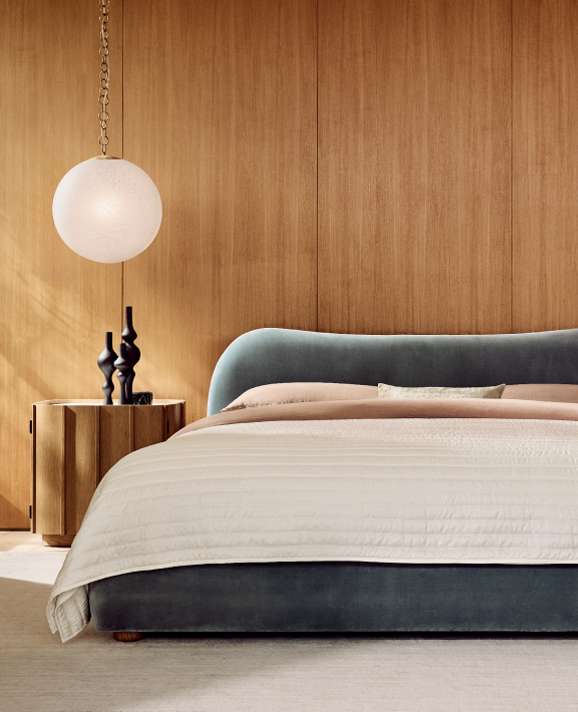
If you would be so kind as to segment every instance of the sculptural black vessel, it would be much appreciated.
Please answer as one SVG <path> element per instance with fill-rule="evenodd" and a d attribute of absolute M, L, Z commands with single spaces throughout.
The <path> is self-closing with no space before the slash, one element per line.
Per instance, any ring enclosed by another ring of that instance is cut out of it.
<path fill-rule="evenodd" d="M 109 405 L 113 405 L 112 394 L 114 387 L 113 376 L 115 369 L 115 362 L 117 355 L 113 349 L 112 342 L 113 332 L 106 332 L 105 337 L 105 347 L 98 357 L 97 362 L 98 366 L 106 378 L 102 388 L 105 396 L 103 403 Z"/>
<path fill-rule="evenodd" d="M 120 342 L 120 356 L 114 361 L 114 366 L 118 371 L 118 377 L 120 385 L 120 394 L 119 403 L 124 405 L 127 404 L 131 404 L 132 401 L 127 399 L 127 393 L 126 388 L 128 377 L 132 370 L 132 368 L 127 358 L 127 346 L 124 342 Z"/>
<path fill-rule="evenodd" d="M 125 353 L 125 359 L 129 367 L 126 378 L 125 385 L 125 394 L 127 403 L 132 403 L 133 386 L 135 375 L 134 367 L 140 359 L 141 355 L 140 349 L 134 343 L 138 335 L 133 324 L 133 310 L 132 306 L 125 306 L 125 322 L 121 335 L 123 342 L 126 346 Z"/>

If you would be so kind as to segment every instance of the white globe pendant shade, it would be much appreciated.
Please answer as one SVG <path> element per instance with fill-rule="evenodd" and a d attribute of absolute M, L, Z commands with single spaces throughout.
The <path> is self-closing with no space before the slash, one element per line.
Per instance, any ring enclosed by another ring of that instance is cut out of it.
<path fill-rule="evenodd" d="M 152 243 L 160 228 L 162 217 L 162 204 L 159 192 L 151 178 L 138 166 L 123 159 L 100 157 L 87 160 L 73 167 L 61 180 L 54 195 L 52 208 L 54 224 L 62 240 L 76 253 L 90 260 L 105 263 L 115 263 L 128 260 L 142 252 Z"/>

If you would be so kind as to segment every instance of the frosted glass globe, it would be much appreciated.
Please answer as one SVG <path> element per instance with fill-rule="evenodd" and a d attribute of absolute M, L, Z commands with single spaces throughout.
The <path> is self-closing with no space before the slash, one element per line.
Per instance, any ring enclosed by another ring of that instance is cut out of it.
<path fill-rule="evenodd" d="M 54 195 L 52 209 L 54 224 L 62 240 L 76 253 L 90 260 L 106 263 L 122 262 L 136 256 L 149 246 L 158 233 L 162 218 L 162 204 L 159 192 L 153 181 L 141 168 L 126 160 L 113 158 L 92 158 L 74 166 L 60 181 Z"/>

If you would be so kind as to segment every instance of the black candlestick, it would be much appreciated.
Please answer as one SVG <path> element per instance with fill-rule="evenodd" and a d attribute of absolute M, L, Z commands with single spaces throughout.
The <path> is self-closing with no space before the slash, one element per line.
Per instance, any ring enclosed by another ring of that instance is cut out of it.
<path fill-rule="evenodd" d="M 102 403 L 109 405 L 113 405 L 112 394 L 114 387 L 113 376 L 115 369 L 115 362 L 117 355 L 114 351 L 112 345 L 113 332 L 106 332 L 105 337 L 105 347 L 98 357 L 97 364 L 105 377 L 105 381 L 102 387 L 105 397 Z"/>
<path fill-rule="evenodd" d="M 140 349 L 134 343 L 138 335 L 133 325 L 133 310 L 132 306 L 125 306 L 125 323 L 121 335 L 123 341 L 126 346 L 126 360 L 129 365 L 129 370 L 127 374 L 125 386 L 127 402 L 132 403 L 133 386 L 135 375 L 134 368 L 140 359 L 141 355 Z"/>
<path fill-rule="evenodd" d="M 120 346 L 120 356 L 115 360 L 114 365 L 118 372 L 118 377 L 120 385 L 120 404 L 129 404 L 132 402 L 127 398 L 126 385 L 128 377 L 132 369 L 127 359 L 127 347 L 125 343 L 121 341 Z"/>

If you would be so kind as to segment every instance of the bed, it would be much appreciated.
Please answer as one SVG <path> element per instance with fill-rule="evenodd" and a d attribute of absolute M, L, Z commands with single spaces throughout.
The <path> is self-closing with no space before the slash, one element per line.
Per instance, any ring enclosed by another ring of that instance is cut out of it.
<path fill-rule="evenodd" d="M 577 632 L 578 626 L 578 404 L 483 404 L 466 401 L 457 405 L 424 404 L 422 413 L 367 402 L 291 405 L 275 411 L 217 415 L 221 409 L 246 390 L 261 384 L 312 381 L 374 385 L 381 381 L 406 386 L 485 386 L 490 384 L 551 383 L 578 384 L 578 330 L 507 335 L 427 336 L 376 336 L 332 334 L 260 328 L 236 338 L 219 359 L 211 381 L 208 408 L 210 418 L 168 442 L 130 454 L 107 475 L 99 487 L 50 598 L 48 616 L 51 627 L 64 641 L 73 637 L 92 619 L 98 630 L 115 632 L 262 633 L 463 632 Z M 374 476 L 378 470 L 399 473 L 386 481 Z M 195 466 L 194 484 L 187 473 Z"/>

